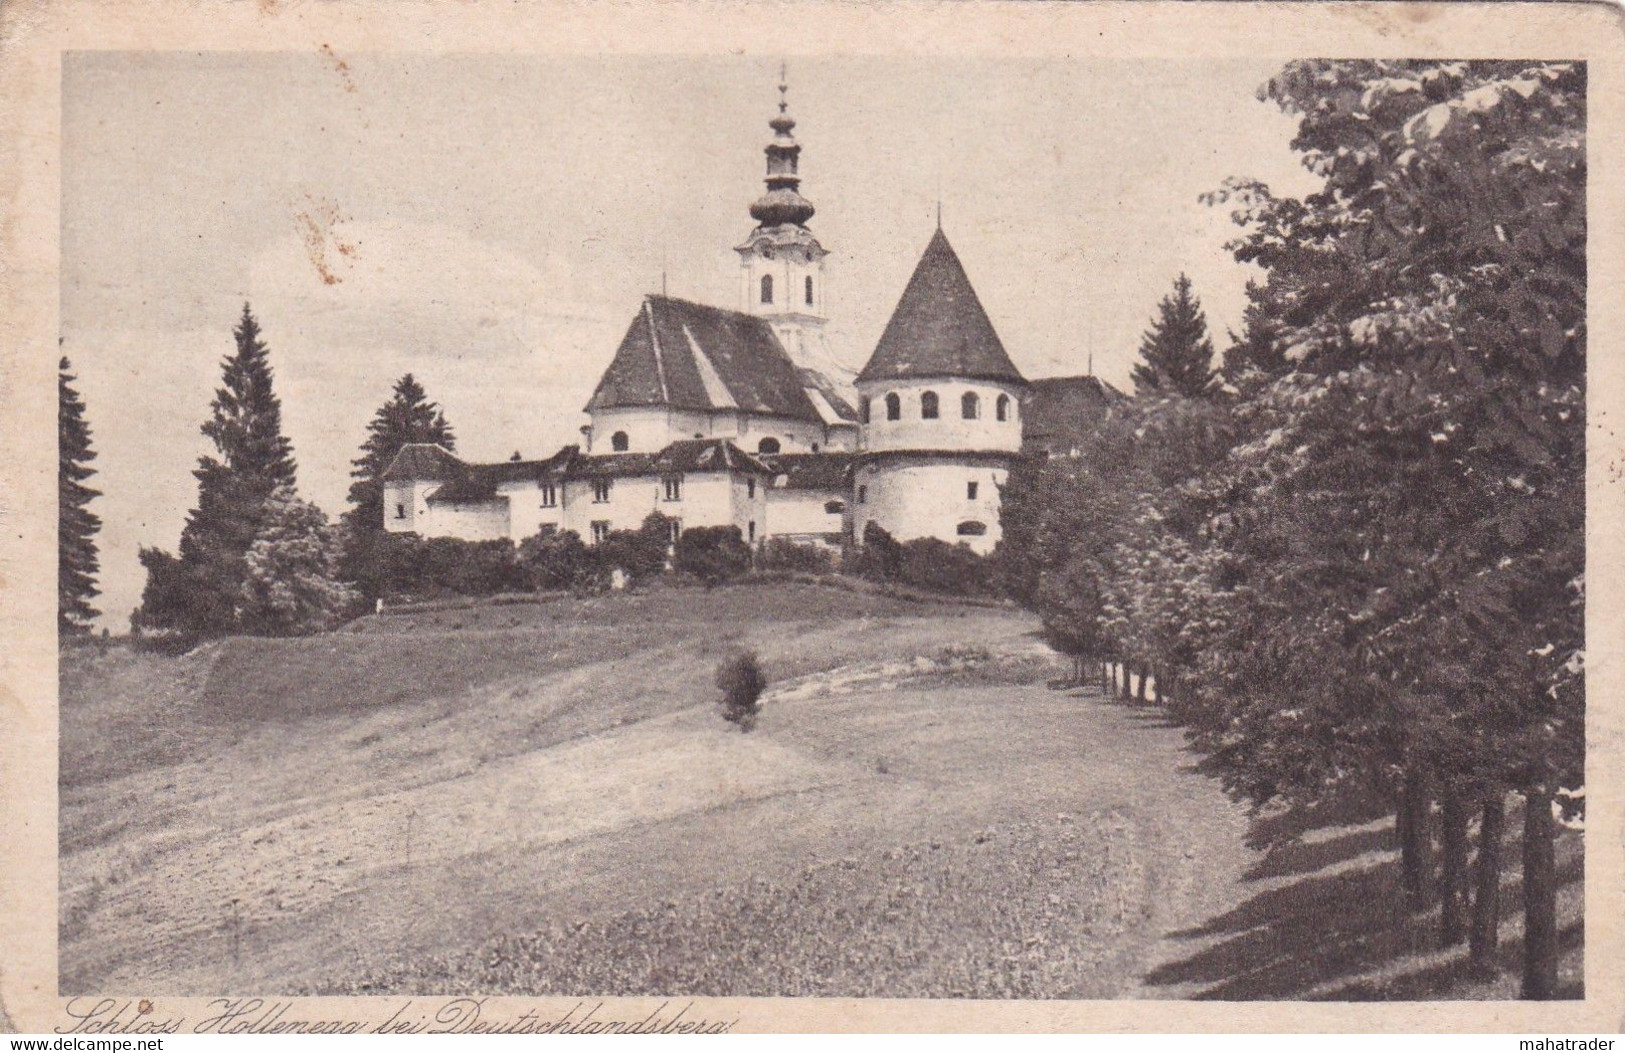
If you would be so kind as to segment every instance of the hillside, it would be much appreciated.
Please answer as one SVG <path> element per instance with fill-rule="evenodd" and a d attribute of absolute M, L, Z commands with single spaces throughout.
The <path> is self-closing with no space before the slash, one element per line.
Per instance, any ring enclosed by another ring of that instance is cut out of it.
<path fill-rule="evenodd" d="M 1391 836 L 1383 821 L 1352 817 L 1271 852 L 1246 847 L 1259 826 L 1193 769 L 1180 734 L 1156 712 L 1046 685 L 1061 670 L 1027 614 L 795 584 L 480 607 L 363 619 L 339 633 L 299 640 L 229 639 L 181 657 L 88 648 L 63 655 L 61 987 L 64 994 L 139 989 L 161 993 L 411 991 L 787 994 L 998 997 L 1418 997 L 1420 992 L 1505 997 L 1510 991 L 1467 982 L 1425 949 L 1425 921 L 1393 914 Z M 743 736 L 714 714 L 717 661 L 740 645 L 758 649 L 772 681 L 757 731 Z"/>

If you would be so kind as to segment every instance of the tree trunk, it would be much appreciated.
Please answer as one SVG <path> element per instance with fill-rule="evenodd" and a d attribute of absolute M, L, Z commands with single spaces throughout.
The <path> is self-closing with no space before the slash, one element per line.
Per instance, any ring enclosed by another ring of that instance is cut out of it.
<path fill-rule="evenodd" d="M 1144 705 L 1147 701 L 1147 682 L 1149 678 L 1150 666 L 1146 663 L 1141 663 L 1137 692 L 1137 701 Z"/>
<path fill-rule="evenodd" d="M 1454 947 L 1465 938 L 1468 921 L 1468 832 L 1469 812 L 1459 790 L 1448 787 L 1442 792 L 1441 827 L 1441 946 Z"/>
<path fill-rule="evenodd" d="M 1494 971 L 1498 949 L 1501 858 L 1505 821 L 1504 799 L 1498 793 L 1483 800 L 1474 877 L 1475 891 L 1470 939 L 1470 959 L 1474 968 L 1482 974 Z"/>
<path fill-rule="evenodd" d="M 1131 668 L 1129 662 L 1125 660 L 1120 667 L 1122 671 L 1120 696 L 1123 701 L 1132 701 L 1131 678 Z"/>
<path fill-rule="evenodd" d="M 1558 953 L 1556 915 L 1556 882 L 1554 852 L 1555 825 L 1552 814 L 1552 795 L 1543 791 L 1531 791 L 1527 794 L 1523 828 L 1523 890 L 1525 917 L 1525 938 L 1522 998 L 1532 1000 L 1548 1000 L 1556 997 Z"/>
<path fill-rule="evenodd" d="M 1430 817 L 1431 803 L 1425 776 L 1418 767 L 1412 767 L 1406 774 L 1396 823 L 1400 839 L 1403 883 L 1412 909 L 1422 909 L 1430 903 L 1432 871 Z"/>

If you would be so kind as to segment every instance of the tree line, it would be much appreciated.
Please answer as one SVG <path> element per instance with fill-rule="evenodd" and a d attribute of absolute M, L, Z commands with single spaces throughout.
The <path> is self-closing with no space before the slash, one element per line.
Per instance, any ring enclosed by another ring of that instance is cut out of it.
<path fill-rule="evenodd" d="M 1299 121 L 1293 147 L 1322 184 L 1304 198 L 1279 197 L 1258 182 L 1232 181 L 1210 195 L 1241 225 L 1232 253 L 1263 270 L 1219 369 L 1183 278 L 1143 343 L 1134 399 L 1110 411 L 1076 456 L 1022 465 L 1004 490 L 1002 564 L 1010 594 L 1038 611 L 1053 643 L 1127 692 L 1131 677 L 1182 722 L 1230 790 L 1256 804 L 1314 809 L 1357 798 L 1394 801 L 1405 886 L 1416 908 L 1437 904 L 1440 944 L 1467 944 L 1474 967 L 1494 968 L 1508 803 L 1522 804 L 1523 996 L 1555 997 L 1558 948 L 1553 812 L 1578 813 L 1584 766 L 1585 66 L 1561 62 L 1291 62 L 1259 92 Z"/>

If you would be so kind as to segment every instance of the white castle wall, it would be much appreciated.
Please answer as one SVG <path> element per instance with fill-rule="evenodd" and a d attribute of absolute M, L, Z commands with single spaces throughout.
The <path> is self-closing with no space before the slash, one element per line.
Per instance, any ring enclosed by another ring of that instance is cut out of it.
<path fill-rule="evenodd" d="M 428 515 L 418 531 L 424 537 L 450 536 L 470 541 L 484 541 L 510 537 L 508 500 L 499 497 L 494 500 L 468 504 L 428 503 Z"/>
<path fill-rule="evenodd" d="M 868 521 L 876 522 L 901 542 L 931 536 L 954 544 L 963 542 L 979 553 L 990 553 L 1000 538 L 999 492 L 1009 474 L 1005 465 L 956 461 L 951 453 L 939 455 L 901 455 L 883 458 L 860 465 L 855 474 L 855 485 L 862 488 L 864 501 L 852 504 L 854 537 L 860 541 Z M 958 534 L 959 525 L 968 522 L 982 522 L 987 530 L 979 536 Z M 968 497 L 968 484 L 977 483 L 977 497 Z"/>
<path fill-rule="evenodd" d="M 777 439 L 782 453 L 812 452 L 816 449 L 852 451 L 857 445 L 856 429 L 850 426 L 826 427 L 818 422 L 794 418 L 731 412 L 707 413 L 652 407 L 606 409 L 593 413 L 587 452 L 596 455 L 614 453 L 612 438 L 618 431 L 627 433 L 629 453 L 657 453 L 671 442 L 699 437 L 730 440 L 747 452 L 756 453 L 763 438 Z"/>
<path fill-rule="evenodd" d="M 850 504 L 850 494 L 844 490 L 792 490 L 780 488 L 769 491 L 767 499 L 766 520 L 766 532 L 769 537 L 789 536 L 799 541 L 822 540 L 825 535 L 842 534 L 846 510 Z M 831 502 L 838 502 L 840 509 L 832 513 L 827 508 Z"/>
<path fill-rule="evenodd" d="M 1012 385 L 982 381 L 910 379 L 887 382 L 870 381 L 860 385 L 860 397 L 869 397 L 869 423 L 863 428 L 863 443 L 866 450 L 936 450 L 1019 451 L 1022 442 L 1019 399 L 1020 389 Z M 939 415 L 937 419 L 922 418 L 921 396 L 928 391 L 938 395 Z M 963 419 L 962 399 L 965 392 L 975 392 L 979 401 L 979 416 L 972 420 Z M 901 413 L 899 421 L 887 420 L 886 395 L 893 393 L 899 395 Z M 1008 398 L 1006 420 L 998 421 L 995 404 L 1001 395 Z"/>

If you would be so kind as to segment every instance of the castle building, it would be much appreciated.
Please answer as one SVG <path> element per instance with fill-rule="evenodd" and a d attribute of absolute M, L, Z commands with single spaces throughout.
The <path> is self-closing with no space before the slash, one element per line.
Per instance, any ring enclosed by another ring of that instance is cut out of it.
<path fill-rule="evenodd" d="M 782 85 L 766 156 L 766 190 L 749 210 L 756 224 L 739 246 L 741 303 L 736 311 L 659 295 L 646 295 L 586 406 L 582 441 L 541 460 L 469 464 L 438 445 L 405 446 L 384 473 L 386 530 L 429 536 L 521 540 L 547 529 L 572 530 L 592 544 L 616 530 L 637 528 L 653 510 L 673 519 L 673 535 L 689 527 L 735 525 L 752 544 L 774 537 L 833 547 L 860 540 L 871 521 L 901 540 L 932 536 L 990 552 L 999 538 L 999 491 L 1022 446 L 1026 382 L 1009 357 L 940 226 L 932 238 L 867 365 L 853 378 L 826 345 L 825 249 L 807 225 L 816 209 L 801 193 L 800 154 Z"/>

